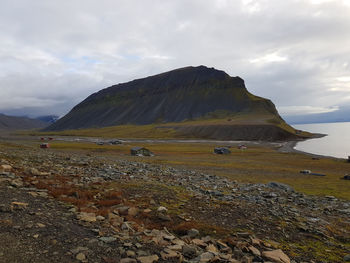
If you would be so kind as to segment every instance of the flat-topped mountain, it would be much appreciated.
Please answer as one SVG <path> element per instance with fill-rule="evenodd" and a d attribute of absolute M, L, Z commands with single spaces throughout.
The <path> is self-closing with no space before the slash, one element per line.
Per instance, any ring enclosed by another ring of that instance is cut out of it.
<path fill-rule="evenodd" d="M 223 139 L 240 139 L 233 134 L 238 132 L 240 137 L 250 139 L 273 139 L 295 136 L 295 131 L 282 120 L 273 103 L 269 100 L 255 96 L 248 92 L 243 81 L 240 77 L 232 77 L 223 71 L 203 66 L 197 67 L 187 67 L 109 87 L 91 95 L 75 107 L 65 116 L 50 126 L 46 130 L 57 131 L 71 129 L 94 128 L 129 124 L 138 125 L 154 124 L 161 125 L 172 123 L 174 128 L 181 132 L 186 137 L 187 131 L 193 137 Z M 270 130 L 271 126 L 278 129 L 287 134 L 276 136 L 276 134 L 269 136 L 266 127 Z M 236 130 L 232 130 L 232 125 L 237 125 Z M 258 132 L 264 135 L 260 138 Z M 224 133 L 217 130 L 224 129 Z M 181 122 L 181 127 L 176 126 Z"/>
<path fill-rule="evenodd" d="M 9 116 L 2 114 L 0 114 L 0 130 L 25 130 L 30 129 L 43 128 L 47 126 L 48 124 L 42 121 L 36 119 L 32 119 L 25 117 L 21 117 Z"/>

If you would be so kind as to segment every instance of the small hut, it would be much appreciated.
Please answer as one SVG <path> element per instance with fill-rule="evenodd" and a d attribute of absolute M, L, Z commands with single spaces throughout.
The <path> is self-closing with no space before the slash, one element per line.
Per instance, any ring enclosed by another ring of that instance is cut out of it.
<path fill-rule="evenodd" d="M 111 140 L 110 139 L 109 144 L 114 145 L 122 144 L 122 141 L 120 140 Z"/>
<path fill-rule="evenodd" d="M 217 154 L 229 154 L 232 152 L 226 147 L 217 147 L 214 149 L 214 153 Z"/>
<path fill-rule="evenodd" d="M 153 153 L 149 150 L 147 148 L 141 147 L 134 147 L 130 150 L 131 154 L 131 155 L 136 156 L 153 156 Z"/>
<path fill-rule="evenodd" d="M 247 149 L 247 146 L 243 144 L 240 144 L 240 146 L 239 144 L 237 148 L 241 150 L 243 150 Z"/>

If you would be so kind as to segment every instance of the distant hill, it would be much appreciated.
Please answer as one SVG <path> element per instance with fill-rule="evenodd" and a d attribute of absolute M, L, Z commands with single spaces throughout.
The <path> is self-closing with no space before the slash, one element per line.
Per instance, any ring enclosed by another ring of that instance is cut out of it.
<path fill-rule="evenodd" d="M 39 120 L 35 119 L 31 119 L 26 117 L 21 117 L 9 116 L 2 114 L 0 114 L 0 130 L 23 130 L 34 129 L 43 128 L 47 126 L 48 124 Z"/>
<path fill-rule="evenodd" d="M 154 124 L 158 125 L 173 124 L 172 127 L 185 137 L 192 137 L 218 139 L 250 139 L 277 140 L 297 137 L 295 130 L 285 123 L 278 113 L 273 103 L 269 100 L 254 95 L 248 92 L 243 81 L 240 77 L 231 77 L 223 71 L 203 66 L 182 68 L 157 75 L 109 87 L 91 95 L 71 110 L 67 115 L 48 127 L 46 131 L 56 131 L 72 129 L 94 128 L 129 124 L 138 125 Z"/>
<path fill-rule="evenodd" d="M 36 119 L 44 122 L 50 124 L 55 123 L 59 118 L 59 116 L 55 115 L 48 115 L 44 116 L 40 116 L 36 118 Z"/>
<path fill-rule="evenodd" d="M 350 107 L 342 106 L 338 108 L 338 110 L 330 112 L 314 114 L 305 115 L 293 116 L 286 116 L 285 118 L 289 123 L 296 124 L 320 123 L 344 122 L 350 122 Z"/>

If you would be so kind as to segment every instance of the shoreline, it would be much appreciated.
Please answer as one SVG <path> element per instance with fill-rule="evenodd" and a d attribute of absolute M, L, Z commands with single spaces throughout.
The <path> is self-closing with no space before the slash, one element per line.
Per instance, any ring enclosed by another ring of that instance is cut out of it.
<path fill-rule="evenodd" d="M 245 144 L 248 146 L 260 145 L 258 146 L 266 147 L 275 148 L 277 152 L 284 153 L 294 153 L 303 154 L 311 157 L 318 158 L 329 158 L 333 159 L 346 160 L 346 158 L 342 158 L 326 155 L 321 155 L 295 149 L 297 143 L 302 142 L 308 140 L 321 138 L 327 136 L 327 134 L 313 133 L 311 137 L 303 139 L 288 141 L 263 141 L 231 140 L 216 140 L 194 139 L 141 139 L 127 138 L 119 139 L 125 143 L 200 143 L 198 144 L 212 143 L 223 146 L 226 145 L 235 146 L 241 144 Z M 56 141 L 77 142 L 83 142 L 94 143 L 101 142 L 108 143 L 112 138 L 93 137 L 75 136 L 54 136 Z M 7 133 L 1 135 L 0 140 L 9 141 L 7 140 L 11 139 L 16 141 L 19 138 L 33 138 L 37 136 L 19 136 L 12 133 Z"/>
<path fill-rule="evenodd" d="M 327 134 L 324 134 L 316 133 L 310 138 L 308 138 L 304 140 L 297 140 L 285 142 L 277 151 L 283 153 L 297 153 L 302 154 L 316 158 L 328 158 L 342 160 L 346 160 L 346 158 L 335 157 L 333 156 L 316 154 L 304 151 L 294 149 L 299 142 L 302 142 L 308 140 L 321 138 L 327 136 Z"/>

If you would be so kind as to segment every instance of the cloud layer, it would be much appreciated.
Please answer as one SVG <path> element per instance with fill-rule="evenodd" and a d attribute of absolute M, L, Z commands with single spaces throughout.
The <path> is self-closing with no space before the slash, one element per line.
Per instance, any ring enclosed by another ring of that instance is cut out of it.
<path fill-rule="evenodd" d="M 147 0 L 143 1 L 129 0 L 77 0 L 49 1 L 3 0 L 0 13 L 0 112 L 32 115 L 53 114 L 64 114 L 73 106 L 92 93 L 111 85 L 189 65 L 205 65 L 223 70 L 233 76 L 241 76 L 252 93 L 269 98 L 286 114 L 297 113 L 304 114 L 331 111 L 350 103 L 350 1 L 340 0 L 262 0 L 258 1 L 252 0 Z"/>

